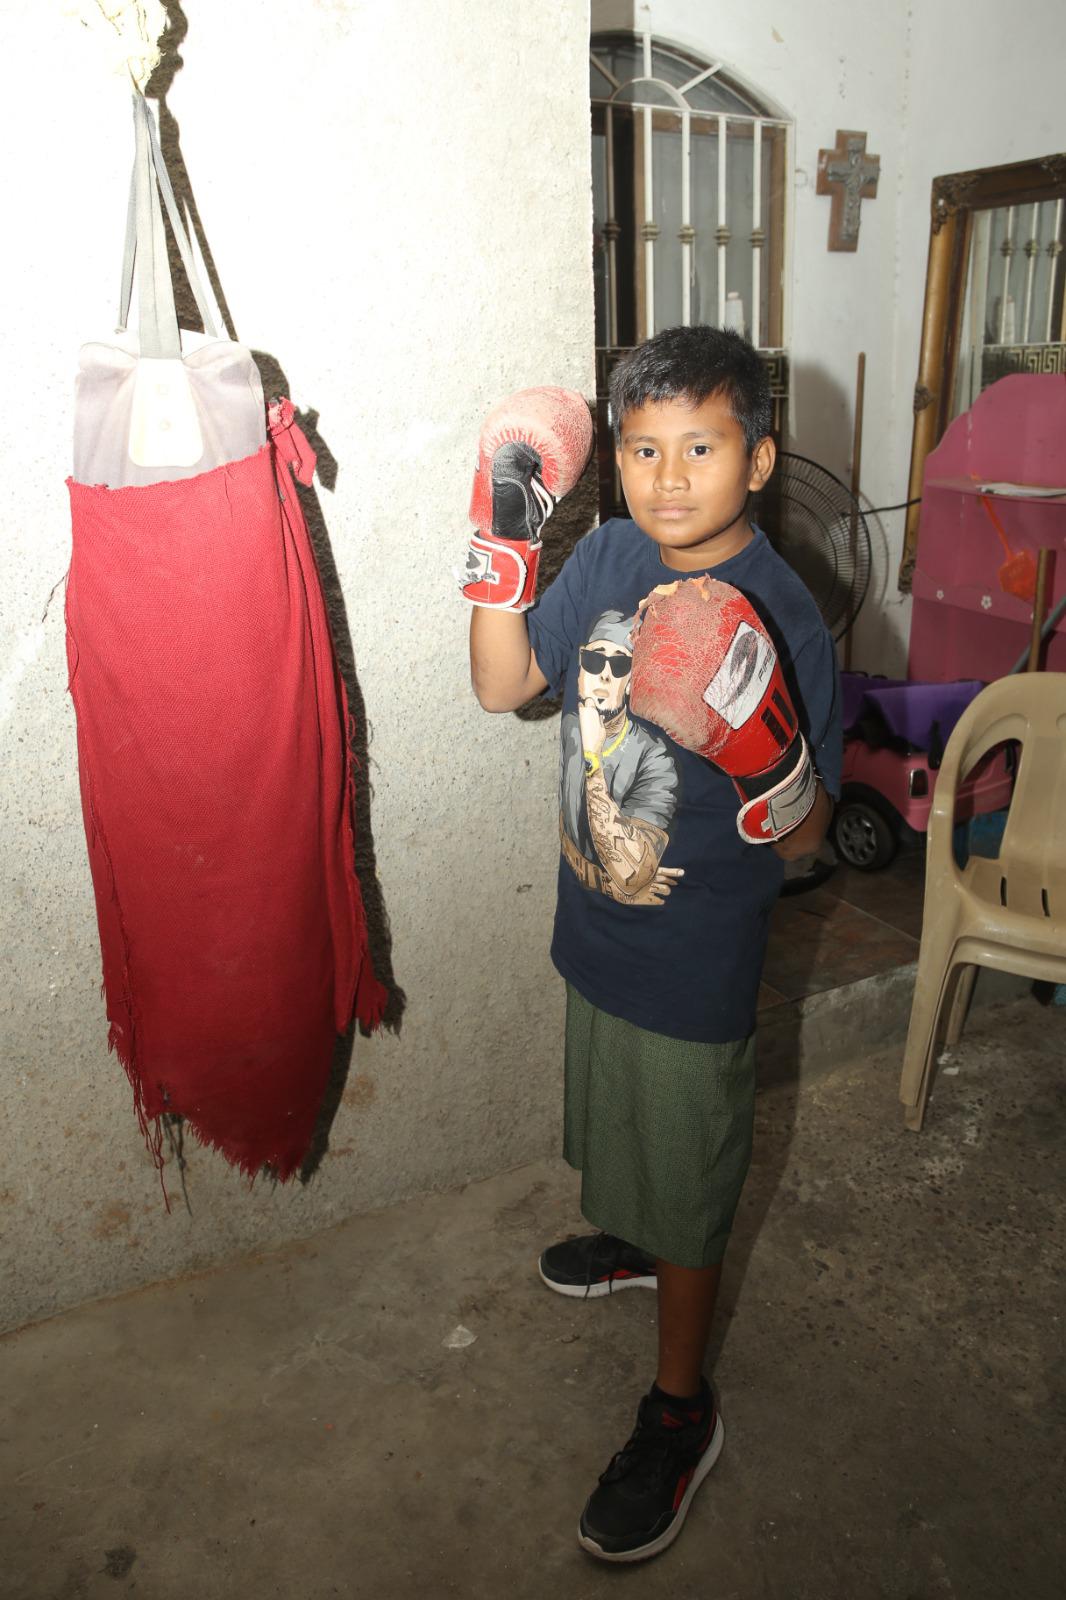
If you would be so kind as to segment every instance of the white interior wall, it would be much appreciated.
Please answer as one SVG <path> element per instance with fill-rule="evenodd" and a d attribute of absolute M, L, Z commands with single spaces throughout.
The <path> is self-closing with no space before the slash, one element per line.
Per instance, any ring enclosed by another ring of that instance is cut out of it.
<path fill-rule="evenodd" d="M 66 494 L 77 347 L 113 326 L 132 139 L 127 92 L 99 72 L 96 55 L 59 4 L 24 7 L 5 0 L 0 111 L 8 151 L 4 311 L 8 515 L 4 519 L 0 696 L 3 748 L 4 948 L 11 958 L 3 993 L 4 1104 L 0 1132 L 0 1326 L 317 1228 L 415 1192 L 449 1186 L 552 1151 L 557 1144 L 561 992 L 547 957 L 557 843 L 554 801 L 557 725 L 486 716 L 472 701 L 466 655 L 467 612 L 452 572 L 464 559 L 471 474 L 480 417 L 503 393 L 545 380 L 593 392 L 586 6 L 568 0 L 528 0 L 519 10 L 431 0 L 396 6 L 337 0 L 296 7 L 186 0 L 182 67 L 168 96 L 196 199 L 240 338 L 280 362 L 297 405 L 312 408 L 339 468 L 334 493 L 318 492 L 344 596 L 371 738 L 372 821 L 381 891 L 391 920 L 394 972 L 409 998 L 401 1034 L 358 1040 L 329 1155 L 311 1187 L 248 1187 L 216 1155 L 189 1149 L 190 1216 L 171 1168 L 174 1212 L 165 1214 L 120 1064 L 108 1056 L 94 911 L 78 798 L 73 714 L 66 690 L 61 591 L 40 619 L 70 555 Z"/>
<path fill-rule="evenodd" d="M 593 28 L 637 27 L 718 62 L 793 122 L 785 335 L 791 361 L 790 446 L 850 481 L 857 356 L 864 349 L 867 357 L 864 415 L 863 488 L 876 506 L 906 497 L 892 476 L 891 434 L 896 422 L 894 308 L 896 297 L 896 195 L 900 183 L 906 102 L 909 19 L 906 5 L 875 0 L 753 0 L 710 7 L 701 0 L 593 0 Z M 815 193 L 818 149 L 833 146 L 839 128 L 866 130 L 868 152 L 881 158 L 881 173 L 877 198 L 862 203 L 859 247 L 856 253 L 828 252 L 830 200 Z M 894 572 L 883 534 L 874 526 L 875 572 L 870 608 L 894 607 Z M 864 665 L 861 635 L 856 665 Z"/>
<path fill-rule="evenodd" d="M 892 499 L 905 499 L 911 440 L 911 411 L 920 344 L 932 180 L 937 176 L 1037 158 L 1066 150 L 1066 97 L 1062 88 L 1066 58 L 1066 8 L 1056 0 L 1021 0 L 1008 8 L 989 0 L 939 0 L 938 4 L 913 4 L 905 158 L 898 198 L 898 267 L 895 316 L 897 427 L 892 442 L 893 482 L 900 490 Z M 885 622 L 873 617 L 863 640 L 864 651 L 877 657 Z M 890 519 L 893 584 L 902 546 L 902 520 Z M 889 621 L 894 636 L 906 640 L 910 603 Z"/>
<path fill-rule="evenodd" d="M 995 0 L 744 0 L 709 6 L 702 0 L 592 0 L 592 28 L 650 28 L 654 35 L 721 63 L 793 121 L 793 171 L 787 337 L 794 375 L 790 415 L 793 447 L 850 481 L 857 355 L 867 352 L 861 485 L 868 506 L 887 506 L 905 500 L 928 242 L 930 184 L 936 175 L 1039 156 L 1066 148 L 1066 106 L 1060 85 L 1066 55 L 1066 9 L 1056 0 L 1027 0 L 1005 9 Z M 902 512 L 871 520 L 875 567 L 870 596 L 855 631 L 854 665 L 865 670 L 896 672 L 905 668 L 909 605 L 895 589 L 904 528 Z M 882 159 L 877 198 L 862 202 L 860 241 L 855 254 L 827 251 L 830 200 L 815 193 L 818 150 L 833 145 L 838 128 L 866 130 L 868 151 Z"/>

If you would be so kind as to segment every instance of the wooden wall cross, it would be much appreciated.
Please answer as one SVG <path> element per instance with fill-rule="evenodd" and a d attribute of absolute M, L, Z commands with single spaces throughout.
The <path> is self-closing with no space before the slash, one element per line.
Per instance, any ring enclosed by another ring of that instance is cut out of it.
<path fill-rule="evenodd" d="M 829 251 L 856 251 L 858 243 L 861 199 L 875 198 L 880 170 L 880 158 L 866 153 L 867 133 L 838 129 L 836 148 L 819 150 L 816 193 L 832 196 L 828 246 Z"/>

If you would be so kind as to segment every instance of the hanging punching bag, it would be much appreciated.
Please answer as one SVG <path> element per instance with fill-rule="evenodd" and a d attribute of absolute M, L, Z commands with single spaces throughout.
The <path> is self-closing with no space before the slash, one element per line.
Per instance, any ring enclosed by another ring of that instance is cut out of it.
<path fill-rule="evenodd" d="M 256 365 L 244 347 L 216 336 L 164 165 L 151 112 L 140 94 L 134 99 L 136 148 L 119 324 L 124 330 L 136 262 L 138 339 L 84 347 L 78 376 L 71 499 L 73 546 L 66 605 L 69 681 L 76 712 L 81 793 L 100 935 L 110 1042 L 129 1074 L 140 1123 L 161 1165 L 160 1116 L 180 1114 L 199 1139 L 251 1174 L 265 1165 L 287 1178 L 306 1155 L 337 1038 L 355 1014 L 367 1028 L 379 1022 L 386 994 L 372 972 L 354 854 L 348 708 L 333 650 L 312 547 L 292 477 L 309 484 L 315 459 L 284 400 L 266 410 Z M 208 334 L 181 348 L 167 261 L 160 193 Z"/>

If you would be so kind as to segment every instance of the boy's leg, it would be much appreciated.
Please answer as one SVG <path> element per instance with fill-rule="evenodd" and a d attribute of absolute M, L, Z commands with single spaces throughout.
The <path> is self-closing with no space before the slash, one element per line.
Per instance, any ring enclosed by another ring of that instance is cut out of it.
<path fill-rule="evenodd" d="M 656 1286 L 659 1302 L 659 1380 L 640 1401 L 634 1429 L 603 1472 L 580 1517 L 579 1539 L 586 1551 L 607 1561 L 639 1561 L 666 1548 L 679 1533 L 696 1492 L 719 1456 L 725 1432 L 702 1368 L 721 1274 L 721 1262 L 750 1159 L 754 1104 L 753 1040 L 717 1044 L 686 1041 L 645 1031 L 601 1011 L 568 988 L 564 1157 L 582 1173 L 581 1212 L 607 1232 L 550 1247 L 541 1258 L 541 1277 L 557 1293 L 606 1294 L 626 1281 Z"/>
<path fill-rule="evenodd" d="M 614 1457 L 582 1512 L 578 1540 L 592 1554 L 610 1561 L 639 1561 L 667 1547 L 680 1529 L 693 1496 L 718 1457 L 724 1435 L 713 1397 L 702 1370 L 721 1274 L 721 1262 L 702 1268 L 684 1268 L 660 1258 L 656 1261 L 659 1310 L 659 1359 L 656 1384 L 640 1403 L 636 1427 L 625 1447 Z"/>
<path fill-rule="evenodd" d="M 722 1262 L 703 1268 L 678 1267 L 659 1258 L 657 1262 L 658 1297 L 658 1387 L 668 1395 L 682 1398 L 696 1396 L 701 1390 L 703 1364 L 720 1281 Z"/>

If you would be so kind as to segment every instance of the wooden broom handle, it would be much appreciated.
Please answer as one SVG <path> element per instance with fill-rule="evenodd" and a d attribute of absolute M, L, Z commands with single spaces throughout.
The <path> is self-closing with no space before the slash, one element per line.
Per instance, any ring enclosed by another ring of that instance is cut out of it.
<path fill-rule="evenodd" d="M 866 352 L 859 352 L 857 364 L 856 392 L 851 477 L 851 493 L 854 501 L 850 513 L 849 536 L 849 548 L 853 571 L 856 563 L 858 538 L 858 510 L 857 503 L 861 478 L 861 463 Z M 853 619 L 844 640 L 844 670 L 848 670 L 851 666 Z"/>
<path fill-rule="evenodd" d="M 1048 572 L 1052 550 L 1042 547 L 1038 552 L 1036 585 L 1034 603 L 1031 639 L 1027 671 L 1040 671 L 1040 657 L 1043 625 L 1047 606 L 1047 588 Z"/>

